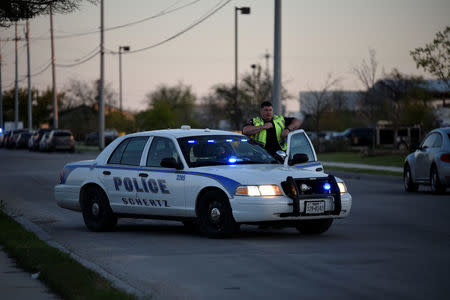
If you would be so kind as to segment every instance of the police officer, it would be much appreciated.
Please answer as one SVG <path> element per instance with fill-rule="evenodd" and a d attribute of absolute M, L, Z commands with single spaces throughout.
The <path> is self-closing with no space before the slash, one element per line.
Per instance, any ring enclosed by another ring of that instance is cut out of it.
<path fill-rule="evenodd" d="M 265 100 L 260 107 L 260 116 L 250 119 L 247 124 L 243 128 L 243 134 L 246 135 L 263 144 L 265 149 L 271 154 L 275 154 L 279 150 L 286 151 L 286 144 L 285 139 L 289 132 L 300 128 L 301 124 L 300 120 L 296 118 L 287 118 L 273 114 L 273 107 L 271 102 Z"/>

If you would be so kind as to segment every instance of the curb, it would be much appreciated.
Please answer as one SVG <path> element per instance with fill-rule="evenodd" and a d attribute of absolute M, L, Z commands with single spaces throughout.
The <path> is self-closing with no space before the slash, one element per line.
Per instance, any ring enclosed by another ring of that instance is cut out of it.
<path fill-rule="evenodd" d="M 10 214 L 4 210 L 5 213 L 12 218 L 21 225 L 25 229 L 36 234 L 38 238 L 46 243 L 50 246 L 55 248 L 67 254 L 72 258 L 85 267 L 99 274 L 106 279 L 111 282 L 113 286 L 119 289 L 128 293 L 136 296 L 140 299 L 148 299 L 153 297 L 147 294 L 124 281 L 110 273 L 98 265 L 87 260 L 77 255 L 66 248 L 57 242 L 52 239 L 51 236 L 40 227 L 29 220 L 22 216 L 15 216 Z"/>
<path fill-rule="evenodd" d="M 345 168 L 353 168 L 367 170 L 387 171 L 392 172 L 403 172 L 403 168 L 401 167 L 384 166 L 372 165 L 353 163 L 349 163 L 329 162 L 325 161 L 321 163 L 325 166 L 331 166 Z"/>
<path fill-rule="evenodd" d="M 392 175 L 380 175 L 372 174 L 356 173 L 348 171 L 341 171 L 329 170 L 325 172 L 328 174 L 334 175 L 342 179 L 350 179 L 361 180 L 361 179 L 377 181 L 389 182 L 398 181 L 399 184 L 403 184 L 403 177 Z"/>

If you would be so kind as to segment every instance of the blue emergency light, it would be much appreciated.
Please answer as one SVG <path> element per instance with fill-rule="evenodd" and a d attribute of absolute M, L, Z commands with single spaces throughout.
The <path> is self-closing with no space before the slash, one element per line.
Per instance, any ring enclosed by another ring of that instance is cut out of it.
<path fill-rule="evenodd" d="M 229 163 L 232 164 L 236 163 L 237 162 L 237 158 L 235 157 L 230 157 L 228 160 Z"/>
<path fill-rule="evenodd" d="M 325 191 L 329 191 L 331 189 L 331 185 L 329 183 L 325 183 L 323 186 L 323 188 Z"/>

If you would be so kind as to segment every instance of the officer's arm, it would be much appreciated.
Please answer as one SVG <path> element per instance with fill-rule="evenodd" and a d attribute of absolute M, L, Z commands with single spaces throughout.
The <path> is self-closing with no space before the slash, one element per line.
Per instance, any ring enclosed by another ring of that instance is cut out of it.
<path fill-rule="evenodd" d="M 261 126 L 247 125 L 243 128 L 243 134 L 249 136 L 254 135 L 262 131 L 270 128 L 272 124 L 269 122 L 270 123 L 265 123 L 265 124 Z"/>
<path fill-rule="evenodd" d="M 301 125 L 301 121 L 299 119 L 295 118 L 293 118 L 293 119 L 289 125 L 290 126 L 286 126 L 286 128 L 282 131 L 280 135 L 282 139 L 285 139 L 291 130 L 292 131 L 299 129 Z"/>

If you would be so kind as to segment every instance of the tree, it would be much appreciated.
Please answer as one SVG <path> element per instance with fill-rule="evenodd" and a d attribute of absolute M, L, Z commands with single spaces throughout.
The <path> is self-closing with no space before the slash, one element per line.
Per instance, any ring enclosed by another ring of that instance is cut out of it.
<path fill-rule="evenodd" d="M 450 88 L 450 26 L 447 26 L 443 32 L 438 32 L 433 42 L 422 47 L 417 48 L 410 52 L 410 54 L 416 63 L 417 68 L 422 68 L 426 71 L 430 73 L 437 78 L 442 81 Z"/>
<path fill-rule="evenodd" d="M 49 8 L 52 7 L 52 10 L 56 13 L 70 13 L 79 7 L 83 0 L 2 0 L 0 3 L 0 27 L 9 27 L 13 23 L 25 19 L 29 19 L 42 14 L 49 14 Z M 98 2 L 98 0 L 86 0 L 89 2 L 94 3 Z"/>
<path fill-rule="evenodd" d="M 230 123 L 231 130 L 240 130 L 246 121 L 259 114 L 260 104 L 264 101 L 271 101 L 272 95 L 272 79 L 267 70 L 264 73 L 260 65 L 256 65 L 253 72 L 244 74 L 238 88 L 238 101 L 236 101 L 233 85 L 219 84 L 212 88 L 212 92 L 203 99 L 206 109 L 208 115 L 214 112 L 219 111 L 222 118 Z M 291 98 L 284 86 L 282 89 L 282 101 Z M 217 113 L 213 117 L 218 118 Z M 213 121 L 209 124 L 215 124 Z"/>
<path fill-rule="evenodd" d="M 305 111 L 309 113 L 313 123 L 313 130 L 318 134 L 321 128 L 320 127 L 321 121 L 325 112 L 330 111 L 334 97 L 334 93 L 329 90 L 334 87 L 339 83 L 340 79 L 338 78 L 334 78 L 332 74 L 328 74 L 328 75 L 323 85 L 320 90 L 316 91 L 311 91 L 307 99 L 302 99 L 301 104 Z"/>
<path fill-rule="evenodd" d="M 383 102 L 385 119 L 391 123 L 394 131 L 394 143 L 397 144 L 397 132 L 400 127 L 406 125 L 415 125 L 419 124 L 423 127 L 428 128 L 432 126 L 429 116 L 432 115 L 432 111 L 428 104 L 427 100 L 431 99 L 430 91 L 425 90 L 423 78 L 419 76 L 410 76 L 402 74 L 396 69 L 393 69 L 392 72 L 376 83 L 376 88 L 380 97 Z M 421 113 L 416 110 L 420 107 Z M 410 117 L 412 113 L 414 117 Z"/>
<path fill-rule="evenodd" d="M 63 105 L 62 109 L 67 110 L 81 105 L 92 106 L 90 107 L 97 106 L 99 101 L 99 87 L 100 81 L 96 80 L 89 82 L 71 79 L 68 86 L 66 90 L 66 96 Z M 110 84 L 104 85 L 103 94 L 104 100 L 107 107 L 114 107 L 117 102 L 117 96 Z"/>
<path fill-rule="evenodd" d="M 362 85 L 365 90 L 361 94 L 361 96 L 358 105 L 358 111 L 369 123 L 374 129 L 380 116 L 383 107 L 382 103 L 379 99 L 377 92 L 374 88 L 376 81 L 378 65 L 376 58 L 376 53 L 374 49 L 369 49 L 369 63 L 364 59 L 359 67 L 354 67 L 353 72 Z M 372 142 L 372 151 L 375 147 L 375 135 L 373 135 Z"/>
<path fill-rule="evenodd" d="M 38 128 L 44 124 L 51 124 L 52 118 L 51 114 L 52 110 L 52 90 L 48 88 L 42 92 L 41 92 L 36 89 L 32 89 L 32 124 L 31 128 Z M 3 102 L 4 120 L 13 122 L 15 113 L 14 109 L 15 93 L 14 88 L 3 92 Z M 23 122 L 24 128 L 28 128 L 28 93 L 26 88 L 19 88 L 18 94 L 19 110 L 19 121 Z M 62 92 L 57 95 L 59 106 L 64 100 L 64 93 Z"/>
<path fill-rule="evenodd" d="M 147 94 L 148 109 L 138 114 L 136 118 L 138 129 L 144 130 L 149 130 L 167 128 L 177 128 L 184 124 L 194 127 L 198 126 L 198 121 L 195 120 L 193 116 L 195 105 L 196 97 L 192 92 L 190 86 L 185 86 L 181 83 L 176 86 L 170 87 L 163 85 L 159 86 L 156 91 Z"/>

